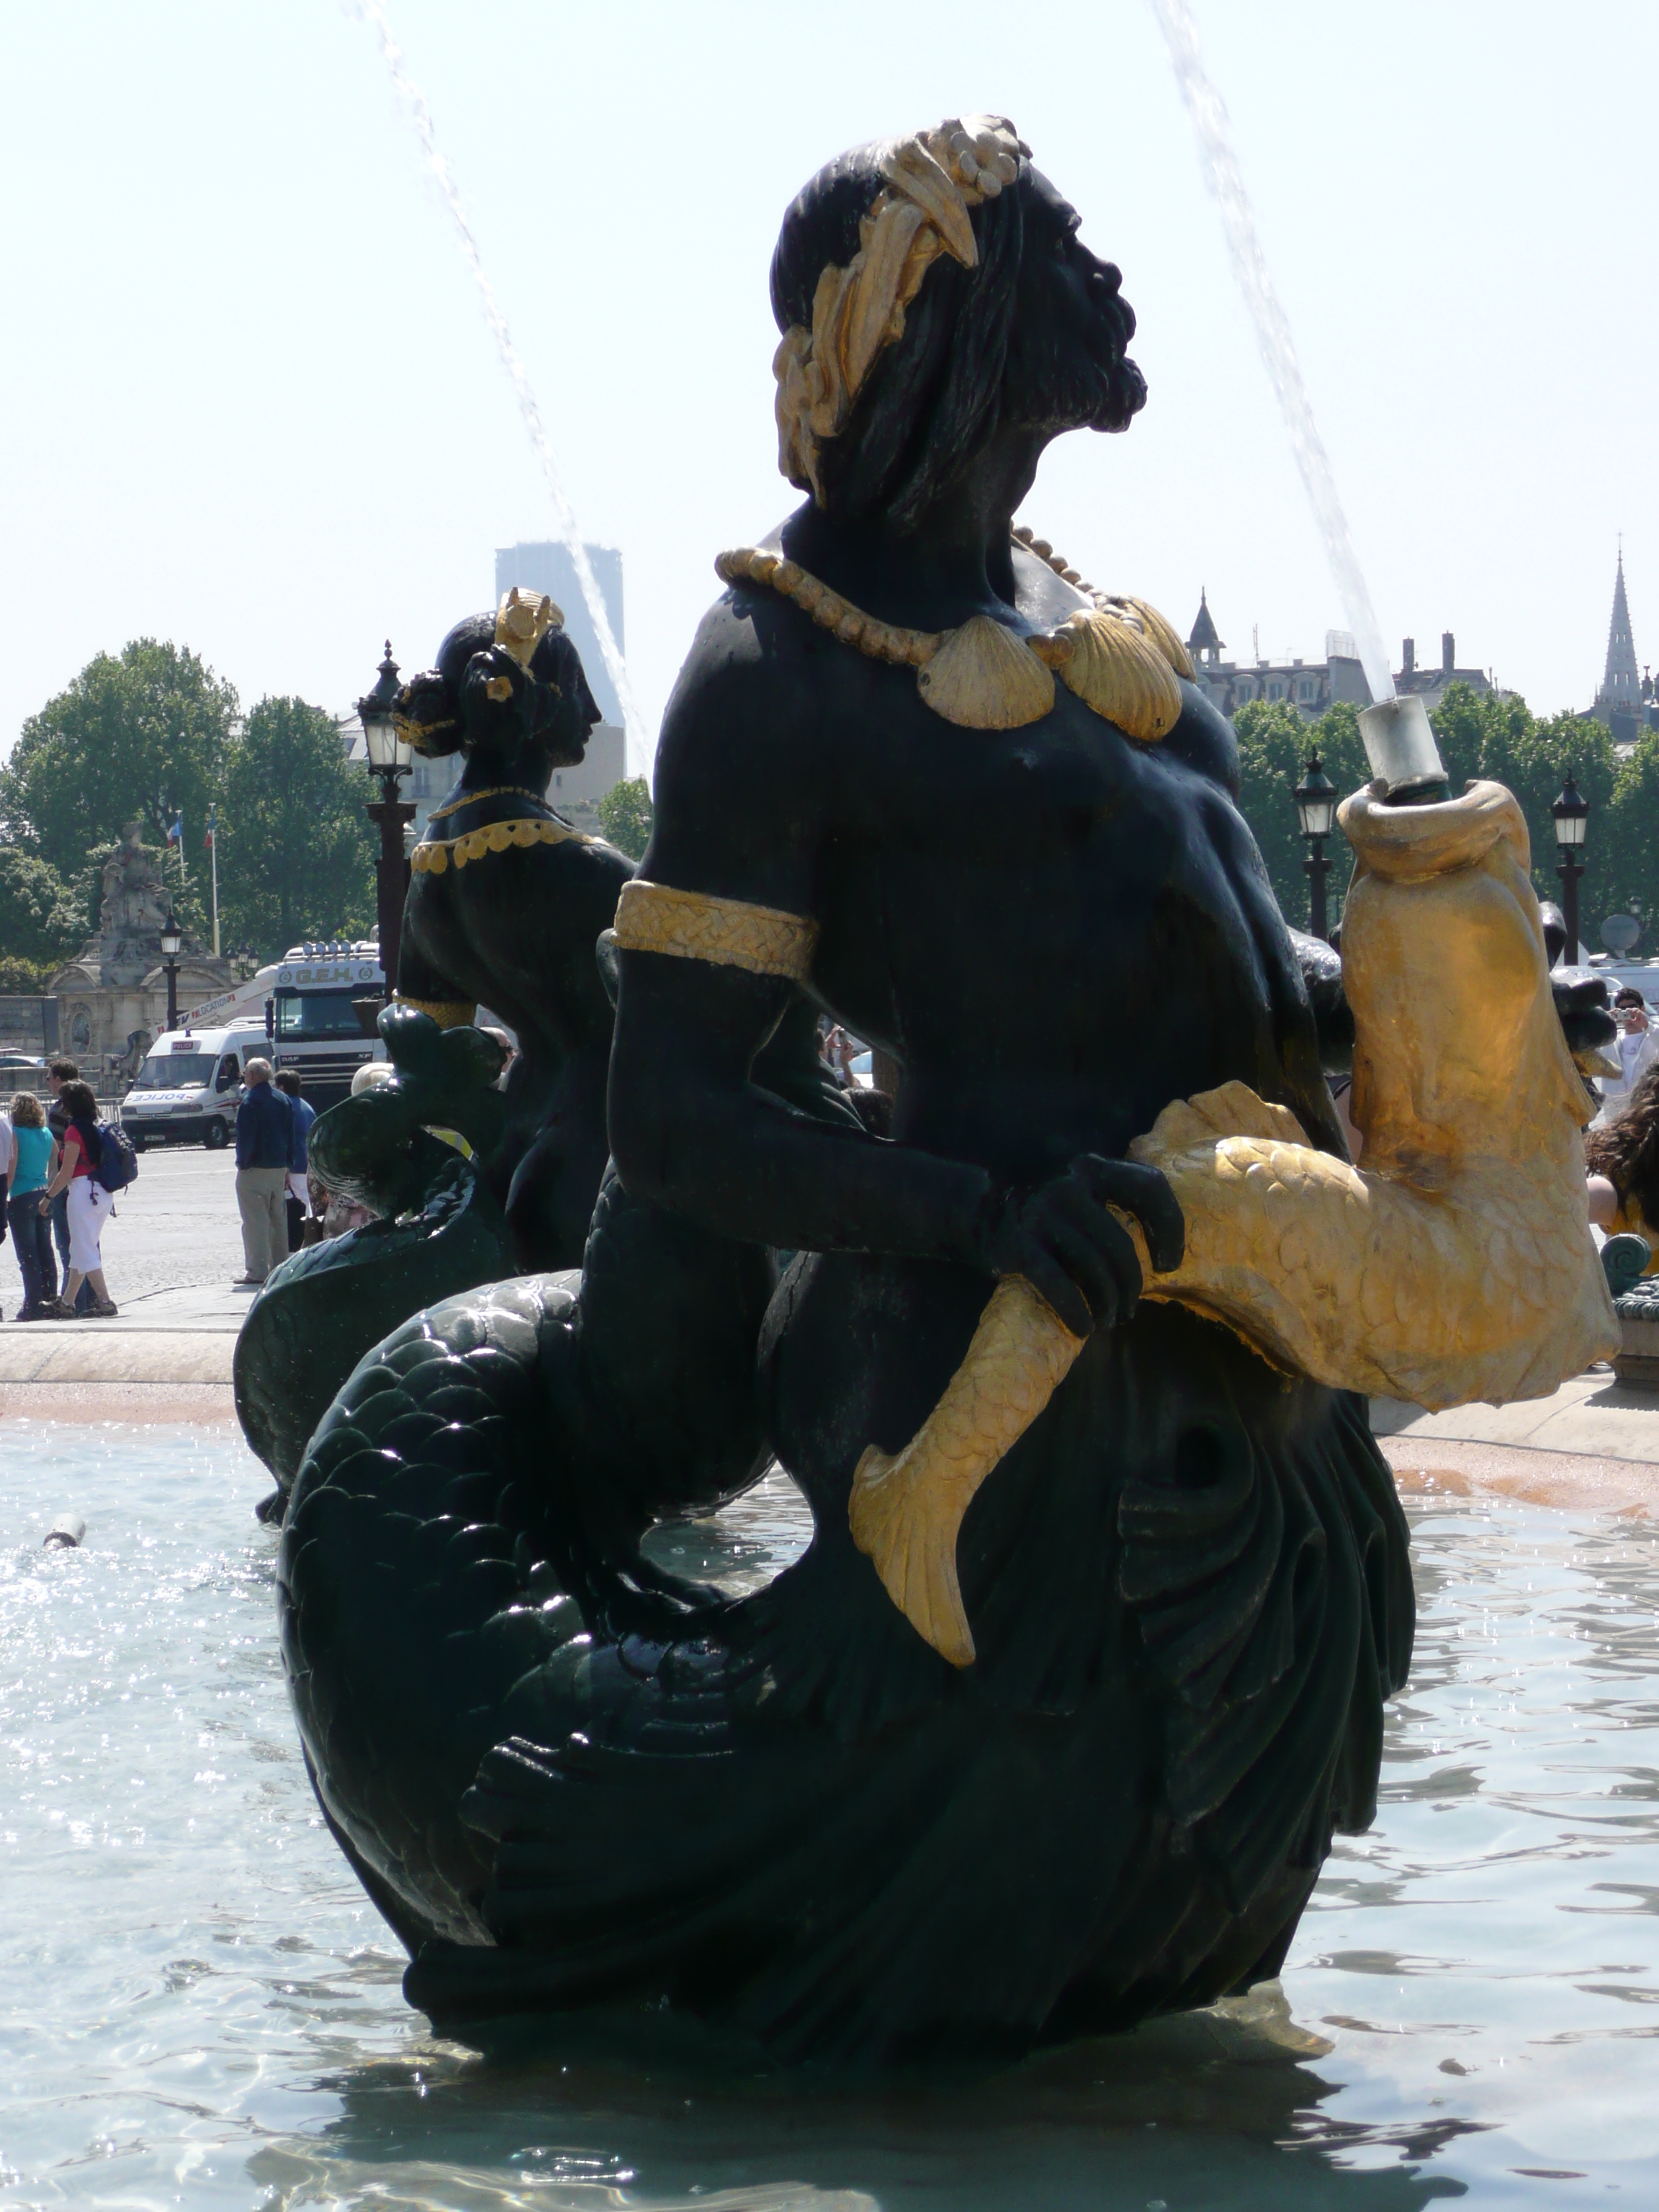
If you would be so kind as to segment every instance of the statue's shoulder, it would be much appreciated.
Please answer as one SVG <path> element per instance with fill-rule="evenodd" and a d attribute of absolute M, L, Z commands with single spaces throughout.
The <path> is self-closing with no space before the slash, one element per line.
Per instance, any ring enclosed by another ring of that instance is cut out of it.
<path fill-rule="evenodd" d="M 835 715 L 845 653 L 775 594 L 741 580 L 729 587 L 703 616 L 667 705 L 658 754 L 657 786 L 670 796 L 682 789 L 734 802 L 741 793 L 744 808 L 799 805 L 820 781 Z"/>
<path fill-rule="evenodd" d="M 1236 802 L 1241 791 L 1237 738 L 1231 721 L 1218 709 L 1200 685 L 1188 678 L 1178 678 L 1183 703 L 1180 718 L 1164 742 L 1169 750 L 1201 775 L 1221 786 Z"/>

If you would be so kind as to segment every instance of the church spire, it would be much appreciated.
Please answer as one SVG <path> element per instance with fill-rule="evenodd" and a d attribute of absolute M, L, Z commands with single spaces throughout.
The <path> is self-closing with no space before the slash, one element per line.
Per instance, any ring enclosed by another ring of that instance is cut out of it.
<path fill-rule="evenodd" d="M 1189 652 L 1195 661 L 1206 653 L 1218 657 L 1223 643 L 1219 637 L 1207 605 L 1206 590 L 1201 589 L 1200 607 L 1188 642 Z"/>
<path fill-rule="evenodd" d="M 1640 681 L 1628 610 L 1620 548 L 1604 676 L 1596 704 L 1632 711 L 1638 708 L 1640 697 Z"/>

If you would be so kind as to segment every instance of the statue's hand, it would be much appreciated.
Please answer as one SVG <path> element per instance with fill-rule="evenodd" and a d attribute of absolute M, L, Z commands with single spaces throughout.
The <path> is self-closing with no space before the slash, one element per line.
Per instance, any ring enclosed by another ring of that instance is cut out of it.
<path fill-rule="evenodd" d="M 1034 1189 L 1006 1194 L 983 1240 L 982 1263 L 998 1276 L 1018 1275 L 1029 1281 L 1074 1336 L 1086 1336 L 1095 1326 L 1110 1328 L 1132 1319 L 1142 1290 L 1142 1272 L 1131 1236 L 1115 1215 L 1126 1212 L 1139 1223 L 1155 1268 L 1161 1273 L 1179 1267 L 1184 1251 L 1185 1224 L 1170 1184 L 1158 1169 L 1083 1153 L 1061 1173 Z"/>

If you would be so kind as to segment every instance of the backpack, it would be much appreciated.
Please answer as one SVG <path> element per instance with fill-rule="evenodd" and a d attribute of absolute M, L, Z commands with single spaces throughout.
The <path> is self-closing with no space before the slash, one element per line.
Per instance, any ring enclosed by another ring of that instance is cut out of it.
<path fill-rule="evenodd" d="M 112 1195 L 131 1185 L 136 1179 L 138 1170 L 137 1157 L 131 1139 L 118 1124 L 101 1122 L 96 1126 L 100 1147 L 98 1163 L 92 1171 L 100 1185 Z"/>

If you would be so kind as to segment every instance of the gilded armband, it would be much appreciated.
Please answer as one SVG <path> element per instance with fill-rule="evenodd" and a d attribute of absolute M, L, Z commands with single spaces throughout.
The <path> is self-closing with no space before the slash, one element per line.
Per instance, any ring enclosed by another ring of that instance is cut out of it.
<path fill-rule="evenodd" d="M 614 921 L 617 945 L 624 951 L 647 951 L 744 969 L 750 972 L 804 981 L 809 975 L 819 926 L 811 919 L 751 902 L 684 890 L 635 878 L 623 886 Z"/>

